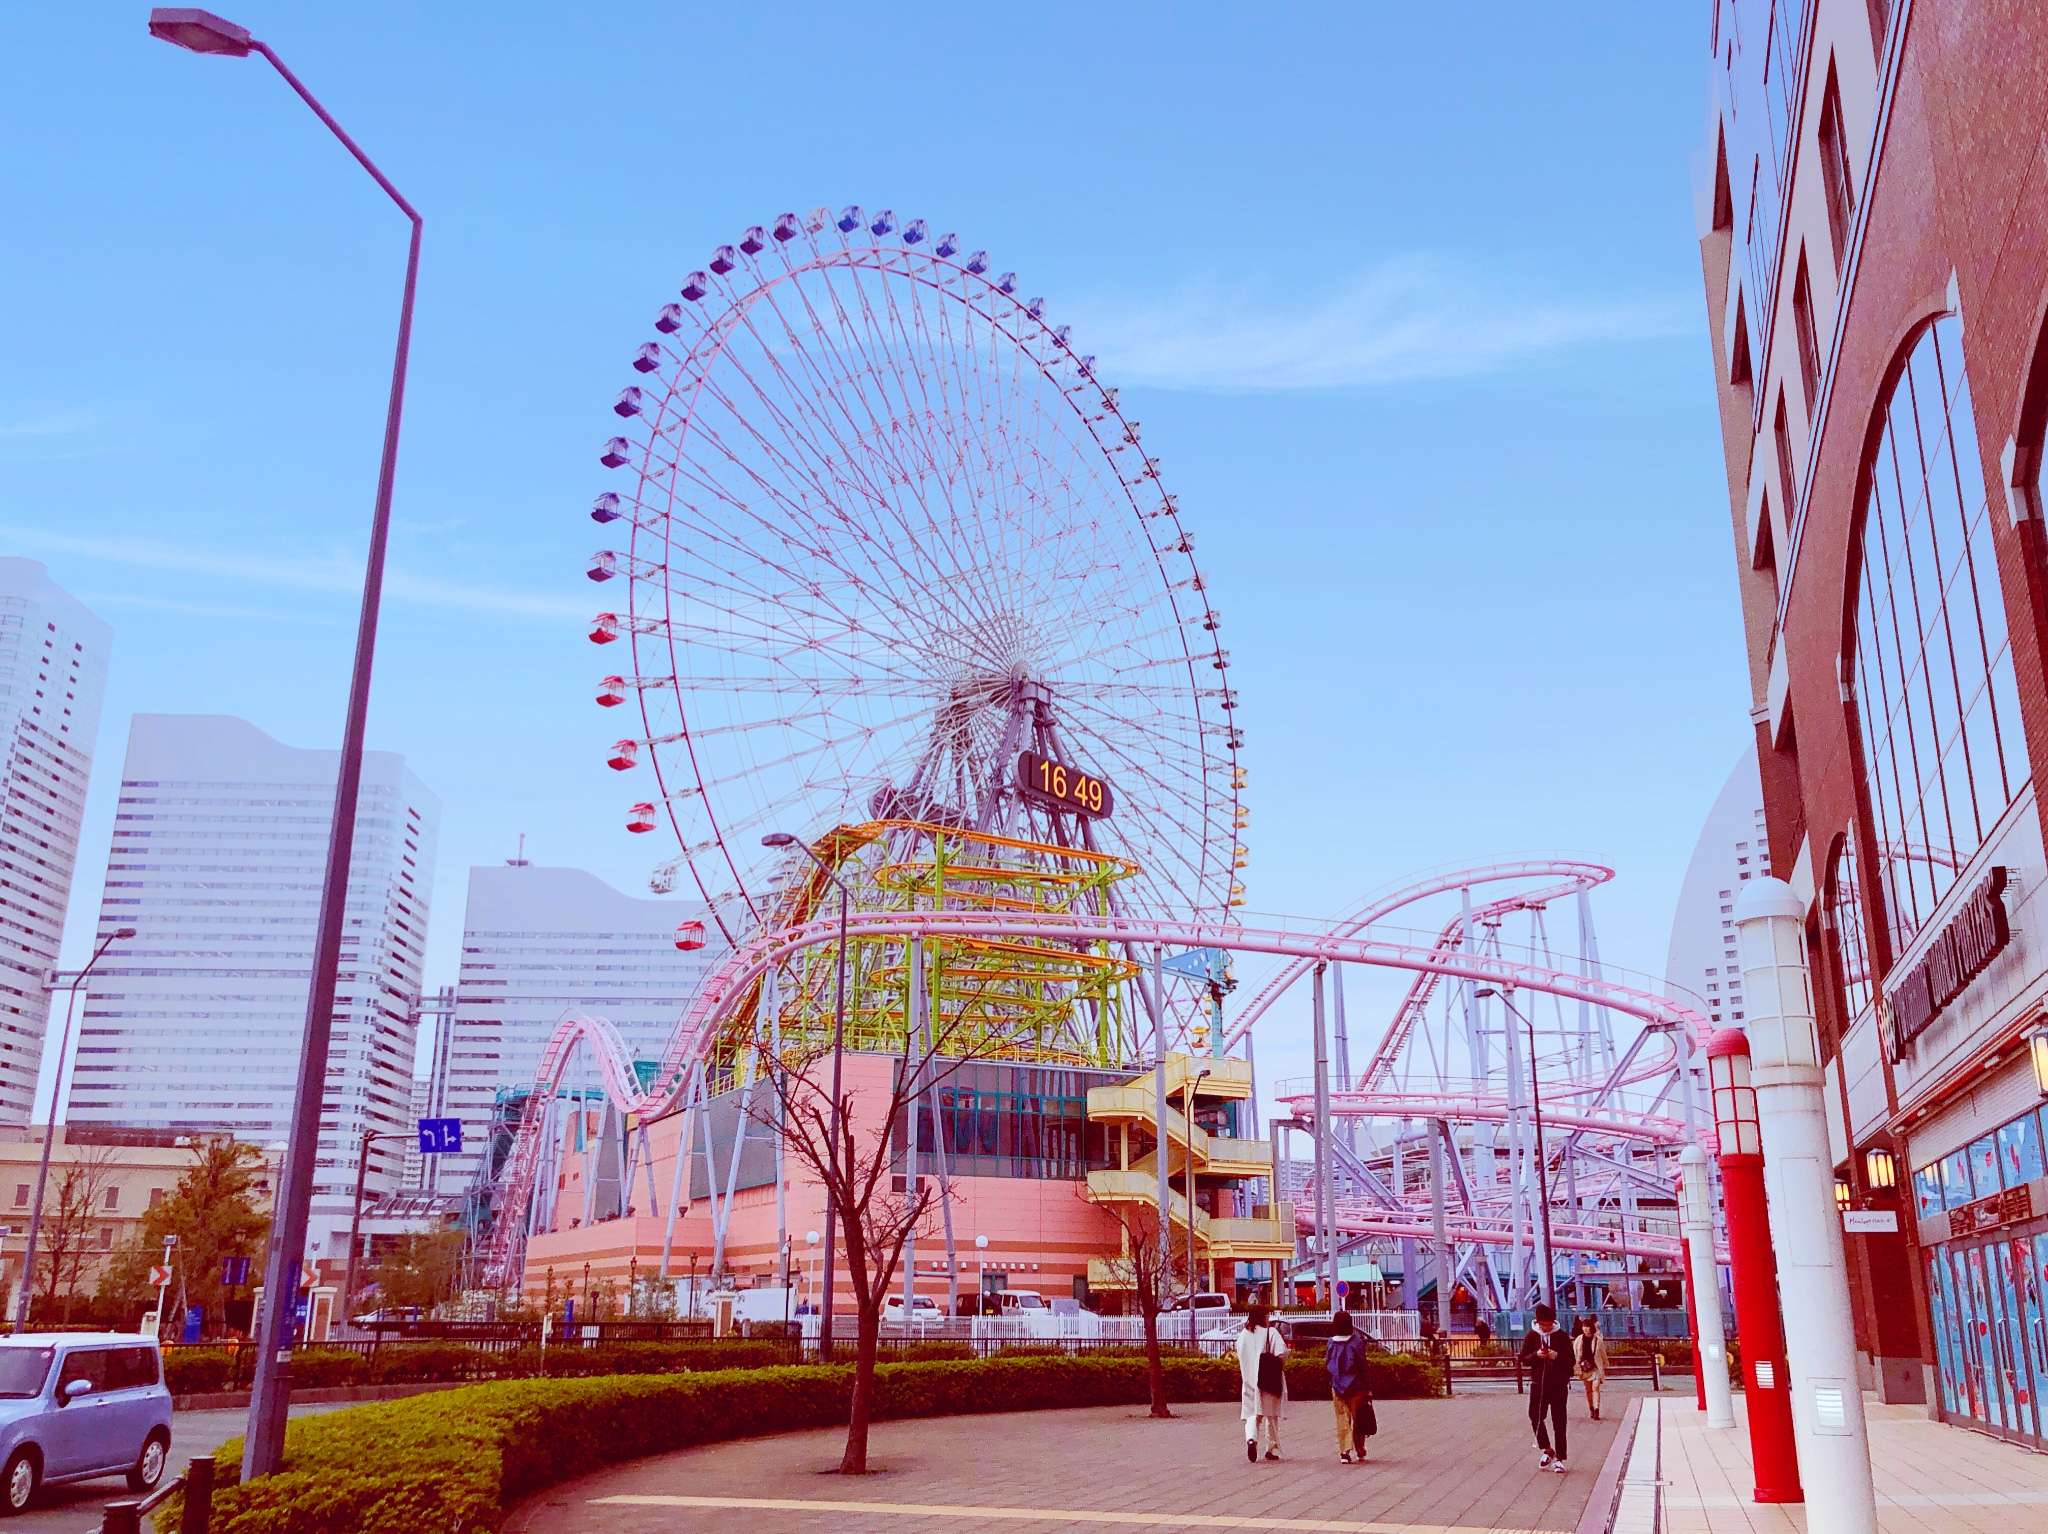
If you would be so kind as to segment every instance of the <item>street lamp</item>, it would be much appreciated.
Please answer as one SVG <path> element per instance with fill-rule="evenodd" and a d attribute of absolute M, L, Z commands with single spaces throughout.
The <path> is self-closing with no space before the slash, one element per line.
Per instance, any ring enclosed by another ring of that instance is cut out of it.
<path fill-rule="evenodd" d="M 1731 1257 L 1731 1281 L 1742 1354 L 1754 1480 L 1753 1500 L 1762 1503 L 1804 1501 L 1794 1434 L 1777 1271 L 1764 1180 L 1761 1132 L 1748 1039 L 1739 1028 L 1717 1031 L 1704 1043 Z"/>
<path fill-rule="evenodd" d="M 411 234 L 342 745 L 287 1155 L 266 1260 L 265 1316 L 259 1322 L 257 1360 L 242 1468 L 244 1481 L 272 1472 L 280 1466 L 290 1387 L 290 1328 L 299 1267 L 303 1256 L 321 1119 L 361 775 L 365 731 L 423 227 L 421 216 L 268 45 L 240 26 L 198 8 L 154 8 L 149 19 L 150 34 L 194 53 L 240 57 L 260 53 L 411 221 Z"/>
<path fill-rule="evenodd" d="M 1734 1420 L 1728 1375 L 1715 1250 L 1712 1196 L 1705 1151 L 1693 1142 L 1680 1153 L 1680 1213 L 1689 1292 L 1695 1321 L 1695 1368 L 1710 1428 L 1733 1427 Z"/>
<path fill-rule="evenodd" d="M 56 1119 L 63 1094 L 65 1060 L 69 1053 L 78 989 L 114 941 L 132 939 L 138 931 L 133 927 L 120 927 L 103 937 L 86 965 L 72 977 L 68 990 L 66 1017 L 53 1081 L 49 1111 L 44 1133 L 35 1192 L 27 1235 L 22 1282 L 12 1329 L 13 1334 L 20 1335 L 27 1324 L 36 1256 Z"/>
<path fill-rule="evenodd" d="M 788 833 L 775 832 L 762 836 L 762 845 L 770 848 L 799 847 L 838 889 L 840 898 L 831 1103 L 828 1128 L 830 1157 L 835 1165 L 840 1152 L 841 1088 L 846 996 L 847 931 L 851 893 L 838 875 L 808 843 Z M 837 1212 L 835 1189 L 828 1179 L 826 1202 L 819 1361 L 830 1363 L 833 1350 L 833 1302 Z"/>
<path fill-rule="evenodd" d="M 1809 1534 L 1867 1534 L 1877 1528 L 1875 1500 L 1849 1295 L 1841 1218 L 1833 1205 L 1831 1148 L 1804 943 L 1805 904 L 1782 879 L 1755 879 L 1742 891 L 1733 914 L 1744 984 L 1757 1116 L 1773 1219 L 1772 1232 L 1780 1256 L 1779 1287 L 1785 1325 L 1794 1425 L 1802 1477 L 1811 1494 L 1807 1502 Z"/>
<path fill-rule="evenodd" d="M 379 1132 L 365 1131 L 361 1139 L 347 1259 L 341 1295 L 340 1314 L 344 1329 L 352 1327 L 352 1307 L 355 1290 L 355 1280 L 361 1211 L 365 1187 L 369 1151 L 373 1142 L 382 1139 L 409 1139 L 414 1137 L 402 1132 Z"/>
<path fill-rule="evenodd" d="M 1192 1110 L 1193 1096 L 1199 1081 L 1211 1076 L 1211 1069 L 1204 1068 L 1191 1078 L 1184 1079 L 1183 1110 L 1187 1154 L 1186 1169 L 1186 1189 L 1189 1269 L 1188 1296 L 1189 1338 L 1194 1341 L 1195 1309 L 1193 1299 L 1196 1284 L 1195 1201 L 1195 1161 L 1193 1137 L 1195 1131 Z"/>
<path fill-rule="evenodd" d="M 1546 1152 L 1536 1054 L 1536 1038 L 1532 1022 L 1515 1007 L 1511 999 L 1512 987 L 1482 988 L 1474 992 L 1475 996 L 1497 995 L 1508 1012 L 1524 1023 L 1529 1038 L 1529 1072 L 1536 1143 L 1535 1157 L 1538 1185 L 1538 1202 L 1542 1240 L 1542 1290 L 1545 1302 L 1555 1309 L 1555 1300 L 1553 1247 L 1547 1186 Z"/>

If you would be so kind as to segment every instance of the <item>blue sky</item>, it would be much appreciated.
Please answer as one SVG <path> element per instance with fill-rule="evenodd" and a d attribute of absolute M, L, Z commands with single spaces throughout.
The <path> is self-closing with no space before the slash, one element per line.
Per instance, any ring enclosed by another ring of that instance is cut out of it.
<path fill-rule="evenodd" d="M 277 47 L 426 215 L 427 238 L 371 744 L 403 752 L 445 801 L 430 978 L 452 980 L 467 866 L 528 851 L 638 890 L 655 855 L 622 828 L 627 797 L 600 758 L 617 729 L 589 700 L 602 657 L 584 641 L 597 447 L 652 313 L 714 246 L 782 210 L 855 201 L 956 229 L 1042 293 L 1144 422 L 1226 616 L 1251 770 L 1253 909 L 1319 914 L 1420 866 L 1536 847 L 1590 852 L 1621 870 L 1597 906 L 1606 954 L 1641 970 L 1661 967 L 1672 903 L 1699 826 L 1749 727 L 1687 167 L 1703 123 L 1700 17 L 1688 6 L 1093 5 L 240 7 L 231 13 Z M 404 222 L 264 64 L 187 56 L 146 36 L 146 6 L 91 4 L 18 13 L 0 67 L 0 170 L 11 206 L 0 254 L 0 550 L 39 558 L 118 630 L 72 938 L 91 927 L 129 713 L 234 712 L 298 746 L 336 741 L 404 250 Z"/>

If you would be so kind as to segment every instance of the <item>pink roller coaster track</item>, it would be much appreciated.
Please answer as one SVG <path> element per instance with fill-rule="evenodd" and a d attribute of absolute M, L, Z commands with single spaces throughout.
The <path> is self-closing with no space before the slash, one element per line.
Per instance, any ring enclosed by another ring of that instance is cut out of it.
<path fill-rule="evenodd" d="M 1374 937 L 1370 923 L 1422 898 L 1501 880 L 1548 878 L 1563 882 L 1474 909 L 1474 914 L 1518 909 L 1574 895 L 1612 877 L 1612 871 L 1595 864 L 1530 859 L 1438 873 L 1367 905 L 1333 930 L 1319 933 L 1245 927 L 1229 923 L 1055 913 L 855 912 L 848 923 L 853 937 L 1014 938 L 1142 947 L 1213 947 L 1292 960 L 1263 990 L 1229 1035 L 1234 1043 L 1287 985 L 1319 962 L 1409 970 L 1418 980 L 1363 1079 L 1379 1081 L 1418 1000 L 1443 977 L 1588 1002 L 1702 1043 L 1713 1027 L 1702 1014 L 1678 1001 L 1610 979 L 1487 954 L 1442 939 L 1427 946 Z M 499 1282 L 513 1281 L 542 1152 L 548 1112 L 578 1041 L 594 1052 L 608 1099 L 622 1111 L 651 1117 L 683 1102 L 723 1023 L 770 969 L 805 950 L 831 946 L 838 938 L 837 918 L 805 920 L 738 945 L 712 971 L 674 1033 L 652 1081 L 643 1091 L 621 1038 L 608 1022 L 576 1011 L 565 1015 L 545 1050 L 500 1187 L 486 1269 Z M 1487 1093 L 1362 1090 L 1333 1094 L 1332 1116 L 1499 1122 L 1511 1112 L 1506 1099 Z M 1683 1142 L 1686 1127 L 1672 1119 L 1641 1115 L 1579 1113 L 1562 1103 L 1545 1117 L 1560 1129 L 1669 1145 Z M 1340 1202 L 1336 1218 L 1345 1233 L 1428 1238 L 1427 1220 L 1405 1211 Z M 1452 1240 L 1500 1246 L 1515 1239 L 1508 1220 L 1470 1211 L 1451 1219 Z M 1623 1242 L 1614 1229 L 1554 1223 L 1556 1249 L 1613 1252 Z M 1641 1255 L 1672 1255 L 1677 1243 L 1647 1234 L 1625 1242 Z M 1564 1083 L 1560 1096 L 1591 1095 L 1602 1083 Z"/>

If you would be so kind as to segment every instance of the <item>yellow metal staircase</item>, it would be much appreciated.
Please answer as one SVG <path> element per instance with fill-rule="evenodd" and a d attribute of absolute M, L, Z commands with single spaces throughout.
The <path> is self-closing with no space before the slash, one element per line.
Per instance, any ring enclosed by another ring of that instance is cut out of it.
<path fill-rule="evenodd" d="M 1251 1097 L 1252 1081 L 1249 1062 L 1222 1057 L 1169 1054 L 1162 1063 L 1168 1102 L 1163 1121 L 1158 1114 L 1155 1070 L 1120 1084 L 1093 1088 L 1088 1092 L 1088 1119 L 1119 1129 L 1120 1166 L 1088 1174 L 1090 1196 L 1099 1203 L 1158 1207 L 1158 1154 L 1163 1143 L 1169 1174 L 1182 1184 L 1168 1189 L 1167 1216 L 1178 1243 L 1188 1239 L 1191 1213 L 1186 1191 L 1191 1168 L 1194 1181 L 1229 1182 L 1272 1177 L 1272 1152 L 1268 1141 L 1218 1136 L 1189 1121 L 1183 1109 L 1191 1086 L 1195 1106 Z M 1282 1203 L 1270 1215 L 1252 1218 L 1210 1216 L 1198 1206 L 1192 1209 L 1192 1231 L 1198 1259 L 1211 1264 L 1291 1259 L 1295 1251 L 1293 1206 Z M 1094 1287 L 1119 1287 L 1115 1266 L 1099 1258 L 1091 1263 L 1090 1284 Z M 1132 1155 L 1134 1131 L 1150 1142 L 1142 1154 Z"/>

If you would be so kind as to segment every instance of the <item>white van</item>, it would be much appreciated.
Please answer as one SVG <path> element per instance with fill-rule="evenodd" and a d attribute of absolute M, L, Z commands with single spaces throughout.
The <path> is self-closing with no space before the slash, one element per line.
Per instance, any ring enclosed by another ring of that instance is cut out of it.
<path fill-rule="evenodd" d="M 799 1301 L 794 1288 L 759 1287 L 731 1292 L 731 1320 L 734 1325 L 745 1323 L 795 1321 L 799 1315 Z M 728 1296 L 714 1295 L 709 1298 L 714 1309 Z"/>

